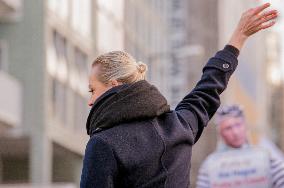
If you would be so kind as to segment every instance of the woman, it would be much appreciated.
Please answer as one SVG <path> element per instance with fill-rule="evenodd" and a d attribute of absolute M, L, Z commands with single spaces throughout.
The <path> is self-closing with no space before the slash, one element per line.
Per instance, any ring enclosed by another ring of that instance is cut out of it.
<path fill-rule="evenodd" d="M 94 61 L 90 76 L 89 87 L 92 95 L 89 104 L 92 108 L 87 121 L 87 132 L 91 136 L 86 148 L 81 180 L 81 188 L 93 187 L 97 188 L 120 187 L 152 187 L 157 188 L 161 187 L 184 188 L 189 186 L 191 149 L 193 145 L 199 138 L 203 129 L 220 105 L 220 94 L 226 88 L 229 78 L 236 68 L 239 51 L 248 37 L 260 30 L 268 28 L 275 23 L 270 21 L 278 16 L 275 10 L 263 12 L 270 4 L 263 5 L 249 10 L 243 14 L 241 19 L 227 46 L 210 59 L 204 68 L 202 77 L 196 86 L 177 106 L 175 110 L 171 111 L 166 100 L 155 87 L 144 80 L 147 68 L 145 64 L 136 62 L 129 54 L 119 51 L 111 52 L 100 56 Z"/>

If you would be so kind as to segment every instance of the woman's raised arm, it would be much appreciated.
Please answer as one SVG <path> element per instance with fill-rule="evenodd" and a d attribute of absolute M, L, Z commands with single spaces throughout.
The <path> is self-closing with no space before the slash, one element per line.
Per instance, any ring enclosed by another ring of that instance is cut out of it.
<path fill-rule="evenodd" d="M 277 17 L 277 10 L 263 11 L 271 5 L 267 3 L 260 6 L 249 10 L 243 13 L 241 18 L 227 46 L 222 50 L 216 53 L 214 57 L 210 58 L 203 70 L 202 77 L 193 90 L 177 105 L 176 110 L 180 118 L 190 126 L 196 142 L 200 136 L 204 127 L 205 127 L 220 105 L 220 95 L 226 88 L 230 77 L 236 68 L 238 63 L 237 58 L 241 49 L 248 37 L 261 30 L 271 27 L 276 21 L 271 21 Z"/>

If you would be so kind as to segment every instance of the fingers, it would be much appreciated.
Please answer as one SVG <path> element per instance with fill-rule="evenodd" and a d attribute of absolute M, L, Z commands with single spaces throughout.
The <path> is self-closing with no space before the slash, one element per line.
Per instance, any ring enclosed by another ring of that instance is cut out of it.
<path fill-rule="evenodd" d="M 271 11 L 267 11 L 261 14 L 259 14 L 255 15 L 253 19 L 252 18 L 252 22 L 257 22 L 255 21 L 260 20 L 271 15 L 276 15 L 276 18 L 278 13 L 277 10 L 269 10 Z"/>
<path fill-rule="evenodd" d="M 277 13 L 277 10 L 269 10 L 271 11 L 267 11 L 263 13 L 259 16 L 260 18 L 265 17 L 266 17 L 273 14 L 277 15 L 278 11 Z"/>
<path fill-rule="evenodd" d="M 256 15 L 251 18 L 250 17 L 251 21 L 247 24 L 247 33 L 254 33 L 260 30 L 268 28 L 269 27 L 264 27 L 263 29 L 262 25 L 271 27 L 271 26 L 275 24 L 273 24 L 270 26 L 271 25 L 267 22 L 271 22 L 270 21 L 277 18 L 278 14 L 276 10 L 269 10 L 271 11 L 267 11 L 261 14 Z"/>
<path fill-rule="evenodd" d="M 254 20 L 251 24 L 250 28 L 252 28 L 258 26 L 262 24 L 270 21 L 277 18 L 278 14 L 277 16 L 277 11 L 271 11 L 264 13 L 262 16 L 257 19 Z"/>
<path fill-rule="evenodd" d="M 273 26 L 276 22 L 274 21 L 269 21 L 271 22 L 267 22 L 263 24 L 261 24 L 259 25 L 249 29 L 248 32 L 249 36 L 250 35 L 257 33 L 258 31 L 266 29 Z"/>
<path fill-rule="evenodd" d="M 266 3 L 264 4 L 259 6 L 253 9 L 252 13 L 254 14 L 252 15 L 256 15 L 263 11 L 265 9 L 269 7 L 270 5 L 270 3 Z"/>
<path fill-rule="evenodd" d="M 276 10 L 272 10 L 264 12 L 264 10 L 270 6 L 270 3 L 266 3 L 262 5 L 252 9 L 250 9 L 243 13 L 237 26 L 231 38 L 229 43 L 235 45 L 238 49 L 242 49 L 241 48 L 247 39 L 247 38 L 261 30 L 266 29 L 274 25 L 276 21 L 271 21 L 276 18 L 277 18 L 278 14 Z"/>
<path fill-rule="evenodd" d="M 267 11 L 261 14 L 254 15 L 254 16 L 250 18 L 248 18 L 252 20 L 248 22 L 248 25 L 250 25 L 250 28 L 260 24 L 264 22 L 261 21 L 267 21 L 271 19 L 275 19 L 278 15 L 277 14 L 277 10 L 269 10 L 271 11 Z"/>
<path fill-rule="evenodd" d="M 277 16 L 277 12 L 276 14 L 271 14 L 266 16 L 261 19 L 263 22 L 263 23 L 266 22 L 270 21 L 277 18 L 278 14 Z"/>
<path fill-rule="evenodd" d="M 253 34 L 259 32 L 261 30 L 263 30 L 273 26 L 276 22 L 274 21 L 270 22 L 269 22 L 266 24 L 261 25 L 254 30 L 250 32 Z"/>
<path fill-rule="evenodd" d="M 272 21 L 265 24 L 262 24 L 260 28 L 260 30 L 266 29 L 272 26 L 277 22 L 274 21 Z"/>

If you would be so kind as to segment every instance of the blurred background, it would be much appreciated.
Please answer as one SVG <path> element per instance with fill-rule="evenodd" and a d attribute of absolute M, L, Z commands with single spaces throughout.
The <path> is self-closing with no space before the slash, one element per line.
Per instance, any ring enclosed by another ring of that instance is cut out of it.
<path fill-rule="evenodd" d="M 201 76 L 202 68 L 209 58 L 227 43 L 243 11 L 267 1 L 252 0 L 110 0 L 0 0 L 0 187 L 18 188 L 73 188 L 79 186 L 84 150 L 88 138 L 85 128 L 86 119 L 90 109 L 87 104 L 88 95 L 88 73 L 91 63 L 97 55 L 112 50 L 124 50 L 130 53 L 139 61 L 143 61 L 149 66 L 148 80 L 157 86 L 166 97 L 173 108 L 182 97 L 192 89 Z M 238 69 L 230 81 L 229 87 L 222 95 L 223 104 L 241 103 L 247 115 L 251 140 L 253 144 L 263 143 L 274 149 L 274 142 L 283 152 L 284 146 L 284 31 L 283 23 L 284 5 L 283 0 L 270 0 L 273 6 L 279 10 L 280 16 L 275 27 L 252 37 L 241 52 Z M 210 123 L 193 150 L 191 181 L 194 188 L 198 168 L 207 155 L 215 149 L 217 139 L 214 124 Z"/>

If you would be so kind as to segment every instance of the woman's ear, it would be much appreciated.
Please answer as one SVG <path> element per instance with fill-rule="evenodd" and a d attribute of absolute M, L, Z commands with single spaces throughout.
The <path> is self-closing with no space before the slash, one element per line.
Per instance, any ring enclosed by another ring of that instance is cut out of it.
<path fill-rule="evenodd" d="M 122 82 L 119 82 L 116 80 L 111 80 L 110 83 L 111 86 L 114 87 L 122 84 L 120 83 Z"/>

